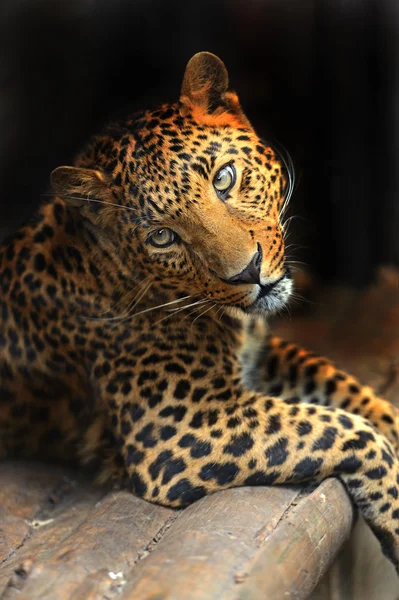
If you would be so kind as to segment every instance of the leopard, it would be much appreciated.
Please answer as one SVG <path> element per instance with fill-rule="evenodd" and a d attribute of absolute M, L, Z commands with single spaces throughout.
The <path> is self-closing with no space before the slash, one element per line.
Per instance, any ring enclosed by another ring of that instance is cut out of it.
<path fill-rule="evenodd" d="M 5 241 L 0 251 L 0 458 L 38 457 L 76 463 L 97 470 L 99 482 L 124 488 L 144 500 L 175 508 L 183 507 L 211 493 L 237 486 L 266 486 L 321 481 L 329 476 L 338 478 L 378 539 L 385 555 L 399 569 L 399 409 L 329 360 L 272 334 L 270 318 L 288 304 L 293 292 L 293 276 L 286 249 L 286 208 L 294 187 L 291 164 L 275 146 L 259 137 L 242 109 L 237 94 L 230 89 L 227 68 L 218 57 L 208 52 L 199 52 L 186 65 L 179 100 L 113 120 L 89 140 L 70 165 L 57 167 L 51 174 L 52 193 L 42 202 L 35 215 Z"/>

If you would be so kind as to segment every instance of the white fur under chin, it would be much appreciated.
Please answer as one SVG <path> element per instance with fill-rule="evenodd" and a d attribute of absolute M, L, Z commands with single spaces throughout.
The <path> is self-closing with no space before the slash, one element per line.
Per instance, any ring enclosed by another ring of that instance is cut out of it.
<path fill-rule="evenodd" d="M 255 302 L 253 306 L 247 308 L 246 312 L 250 314 L 257 314 L 262 315 L 275 313 L 282 309 L 287 303 L 292 292 L 293 288 L 292 278 L 284 277 L 270 292 L 269 294 Z"/>
<path fill-rule="evenodd" d="M 258 300 L 254 299 L 253 304 L 243 307 L 233 305 L 223 304 L 226 313 L 232 317 L 239 318 L 246 316 L 254 316 L 259 315 L 266 319 L 268 315 L 274 314 L 286 306 L 293 290 L 293 284 L 292 279 L 288 277 L 283 277 L 276 285 L 266 296 Z M 257 285 L 256 287 L 260 289 Z"/>

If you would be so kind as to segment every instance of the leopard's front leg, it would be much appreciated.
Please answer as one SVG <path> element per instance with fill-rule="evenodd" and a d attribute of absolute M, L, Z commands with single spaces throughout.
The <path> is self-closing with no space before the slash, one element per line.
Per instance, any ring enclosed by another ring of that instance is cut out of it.
<path fill-rule="evenodd" d="M 370 386 L 363 385 L 354 377 L 338 368 L 329 360 L 306 350 L 295 344 L 286 342 L 279 338 L 267 335 L 261 323 L 257 323 L 254 328 L 250 329 L 243 355 L 245 382 L 247 386 L 265 394 L 279 397 L 293 403 L 302 402 L 339 408 L 351 413 L 362 416 L 373 423 L 391 442 L 398 453 L 399 447 L 399 410 L 386 400 L 378 396 Z"/>
<path fill-rule="evenodd" d="M 119 480 L 135 494 L 151 501 L 175 507 L 183 506 L 209 493 L 233 486 L 278 484 L 322 479 L 332 475 L 338 476 L 378 537 L 385 553 L 398 568 L 399 560 L 399 465 L 391 444 L 366 421 L 361 417 L 321 406 L 292 405 L 280 400 L 244 391 L 237 382 L 214 376 L 206 382 L 196 383 L 177 373 L 177 364 L 170 361 L 168 378 L 163 370 L 146 367 L 131 381 L 123 369 L 101 378 L 98 383 L 109 410 L 108 424 L 114 439 L 113 458 L 105 467 L 107 475 Z"/>

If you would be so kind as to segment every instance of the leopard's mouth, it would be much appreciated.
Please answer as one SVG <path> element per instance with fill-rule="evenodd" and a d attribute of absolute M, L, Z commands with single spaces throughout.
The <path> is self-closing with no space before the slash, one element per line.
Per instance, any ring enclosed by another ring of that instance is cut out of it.
<path fill-rule="evenodd" d="M 239 309 L 248 314 L 256 314 L 275 313 L 284 307 L 287 303 L 293 289 L 292 278 L 289 269 L 286 269 L 285 273 L 278 279 L 268 284 L 257 284 L 234 286 L 240 288 L 239 294 L 239 299 L 235 298 L 226 298 L 225 293 L 221 294 L 221 298 L 219 300 L 213 296 L 209 299 L 219 304 L 228 307 Z M 226 285 L 227 282 L 219 277 L 212 269 L 209 269 L 213 276 Z"/>
<path fill-rule="evenodd" d="M 283 276 L 274 282 L 270 283 L 271 284 L 261 285 L 259 286 L 260 288 L 256 301 L 258 301 L 263 298 L 271 294 L 272 290 L 283 280 L 286 275 L 284 274 Z"/>
<path fill-rule="evenodd" d="M 259 290 L 255 299 L 251 304 L 240 307 L 246 314 L 254 314 L 275 313 L 282 309 L 287 303 L 292 292 L 293 286 L 292 279 L 289 273 L 287 271 L 281 278 L 270 284 L 262 285 L 258 286 Z"/>

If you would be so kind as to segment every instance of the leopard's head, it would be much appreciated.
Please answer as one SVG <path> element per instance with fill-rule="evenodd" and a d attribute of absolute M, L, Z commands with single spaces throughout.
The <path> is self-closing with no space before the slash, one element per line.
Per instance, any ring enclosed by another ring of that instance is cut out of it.
<path fill-rule="evenodd" d="M 290 177 L 285 165 L 275 151 L 259 139 L 242 110 L 236 94 L 228 90 L 228 74 L 221 59 L 203 51 L 192 58 L 186 68 L 179 102 L 135 115 L 123 122 L 112 124 L 92 140 L 85 152 L 78 157 L 75 167 L 60 167 L 52 173 L 52 183 L 57 196 L 75 206 L 90 227 L 98 229 L 131 275 L 132 283 L 145 277 L 152 283 L 152 290 L 158 290 L 172 300 L 183 295 L 207 299 L 216 304 L 238 307 L 247 312 L 276 311 L 286 303 L 293 287 L 285 256 L 282 217 L 290 188 Z"/>

